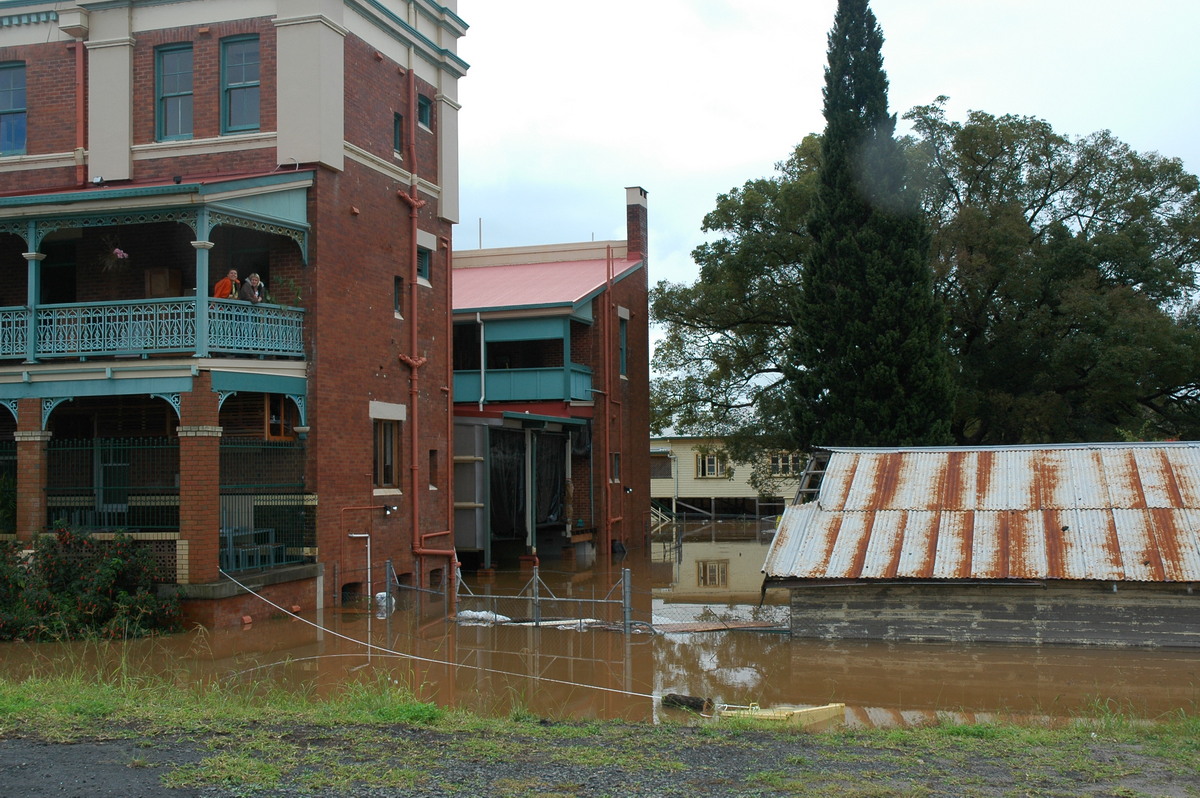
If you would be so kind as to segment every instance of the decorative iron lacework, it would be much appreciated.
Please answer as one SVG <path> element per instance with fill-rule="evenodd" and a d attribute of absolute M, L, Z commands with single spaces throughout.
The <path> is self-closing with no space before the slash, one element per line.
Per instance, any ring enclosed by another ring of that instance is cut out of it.
<path fill-rule="evenodd" d="M 218 391 L 218 411 L 220 410 L 225 402 L 228 398 L 237 394 L 237 391 Z"/>
<path fill-rule="evenodd" d="M 24 357 L 27 349 L 29 311 L 23 308 L 0 309 L 0 358 Z"/>
<path fill-rule="evenodd" d="M 294 241 L 301 250 L 302 259 L 307 263 L 307 232 L 296 227 L 274 222 L 240 216 L 214 210 L 210 210 L 209 217 L 211 226 L 226 225 L 262 232 L 284 236 Z"/>
<path fill-rule="evenodd" d="M 66 401 L 73 401 L 73 397 L 47 397 L 42 399 L 42 410 L 41 429 L 45 430 L 48 419 L 50 415 L 57 406 Z"/>
<path fill-rule="evenodd" d="M 305 404 L 305 395 L 295 394 L 287 394 L 286 396 L 292 400 L 296 404 L 299 415 L 300 425 L 298 426 L 306 426 L 307 422 Z"/>
<path fill-rule="evenodd" d="M 250 305 L 244 302 L 229 300 L 210 300 L 209 345 L 212 351 L 232 351 L 281 356 L 303 356 L 303 310 L 272 305 Z"/>
<path fill-rule="evenodd" d="M 19 421 L 18 410 L 18 400 L 14 399 L 9 399 L 5 400 L 0 400 L 0 404 L 2 404 L 10 410 L 15 421 Z"/>
<path fill-rule="evenodd" d="M 159 393 L 149 394 L 154 398 L 160 398 L 169 403 L 176 413 L 177 419 L 181 421 L 181 393 L 173 392 L 175 393 Z"/>
<path fill-rule="evenodd" d="M 35 220 L 34 231 L 35 241 L 27 242 L 31 247 L 31 251 L 38 251 L 45 236 L 60 229 L 67 229 L 145 224 L 173 221 L 188 225 L 194 235 L 197 235 L 199 210 L 193 208 L 163 209 L 105 214 L 92 214 L 80 216 L 46 217 Z M 12 230 L 23 237 L 26 233 Z"/>
<path fill-rule="evenodd" d="M 118 302 L 39 307 L 37 311 L 37 353 L 39 357 L 138 354 L 146 352 L 191 352 L 195 346 L 195 300 Z"/>

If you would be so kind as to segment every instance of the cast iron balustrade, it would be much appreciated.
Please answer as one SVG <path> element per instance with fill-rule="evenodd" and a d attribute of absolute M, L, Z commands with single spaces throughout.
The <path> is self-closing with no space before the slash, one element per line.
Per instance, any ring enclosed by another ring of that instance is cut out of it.
<path fill-rule="evenodd" d="M 36 348 L 33 359 L 185 353 L 197 352 L 197 306 L 195 297 L 112 302 L 39 305 L 34 310 Z M 209 319 L 209 352 L 303 358 L 303 309 L 207 298 Z M 28 355 L 29 309 L 25 307 L 0 308 L 0 358 L 24 358 Z"/>

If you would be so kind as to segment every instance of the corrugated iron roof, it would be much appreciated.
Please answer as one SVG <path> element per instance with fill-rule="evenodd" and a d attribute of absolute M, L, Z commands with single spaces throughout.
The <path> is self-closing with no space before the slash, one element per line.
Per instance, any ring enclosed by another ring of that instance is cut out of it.
<path fill-rule="evenodd" d="M 831 449 L 816 500 L 787 508 L 763 568 L 769 578 L 820 579 L 1023 580 L 1200 581 L 1200 442 L 1174 443 L 907 449 Z"/>
<path fill-rule="evenodd" d="M 598 292 L 606 284 L 608 263 L 605 259 L 500 265 L 455 269 L 453 273 L 452 300 L 454 312 L 472 312 L 503 309 L 530 308 L 572 307 Z M 618 259 L 613 262 L 614 280 L 619 281 L 641 266 L 641 259 Z"/>

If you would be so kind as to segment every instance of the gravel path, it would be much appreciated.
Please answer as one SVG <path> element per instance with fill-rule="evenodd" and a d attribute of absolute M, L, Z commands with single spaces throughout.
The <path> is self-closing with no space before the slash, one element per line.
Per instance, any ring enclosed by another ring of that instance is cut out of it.
<path fill-rule="evenodd" d="M 0 794 L 17 798 L 175 797 L 318 796 L 325 798 L 375 798 L 379 796 L 491 798 L 625 796 L 920 796 L 1200 796 L 1200 775 L 1177 762 L 1157 759 L 1128 744 L 1099 741 L 1067 755 L 1054 751 L 1005 751 L 1002 746 L 981 751 L 962 746 L 891 745 L 844 735 L 805 735 L 683 727 L 547 724 L 548 733 L 441 732 L 418 727 L 360 728 L 257 728 L 251 733 L 182 738 L 125 736 L 57 743 L 26 736 L 0 740 Z"/>

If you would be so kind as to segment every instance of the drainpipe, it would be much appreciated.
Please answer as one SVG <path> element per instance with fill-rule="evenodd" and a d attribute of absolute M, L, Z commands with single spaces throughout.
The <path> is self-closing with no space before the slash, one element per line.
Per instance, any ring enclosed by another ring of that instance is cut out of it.
<path fill-rule="evenodd" d="M 604 339 L 605 407 L 605 498 L 606 526 L 610 555 L 612 548 L 614 523 L 623 522 L 623 513 L 613 516 L 612 448 L 613 404 L 620 410 L 620 403 L 616 396 L 616 388 L 613 375 L 614 320 L 617 311 L 613 296 L 614 280 L 613 276 L 614 266 L 613 251 L 610 244 L 606 249 L 606 283 L 604 317 Z"/>
<path fill-rule="evenodd" d="M 408 192 L 398 191 L 397 196 L 409 206 L 410 263 L 409 322 L 409 353 L 399 353 L 398 359 L 410 368 L 409 404 L 410 446 L 409 484 L 411 493 L 412 550 L 417 562 L 417 586 L 424 586 L 423 565 L 420 558 L 424 556 L 444 556 L 449 559 L 447 579 L 449 585 L 453 585 L 456 554 L 455 549 L 434 549 L 426 546 L 426 539 L 450 534 L 450 530 L 421 535 L 420 530 L 420 505 L 418 489 L 420 454 L 419 371 L 428 359 L 417 354 L 419 349 L 417 288 L 418 284 L 418 252 L 417 241 L 419 212 L 427 203 L 418 196 L 416 172 L 416 150 L 415 146 L 417 102 L 414 71 L 410 68 L 407 75 L 409 128 L 408 145 L 409 165 L 412 177 Z M 448 302 L 451 285 L 448 267 L 446 278 Z M 445 388 L 449 402 L 453 400 L 450 388 Z M 453 323 L 447 313 L 447 324 Z M 452 495 L 446 498 L 452 504 Z M 447 423 L 452 425 L 452 415 Z"/>
<path fill-rule="evenodd" d="M 486 348 L 484 324 L 480 312 L 476 312 L 476 321 L 480 338 L 479 350 L 480 358 L 480 396 L 478 404 L 478 408 L 481 413 L 484 409 L 486 396 Z"/>

